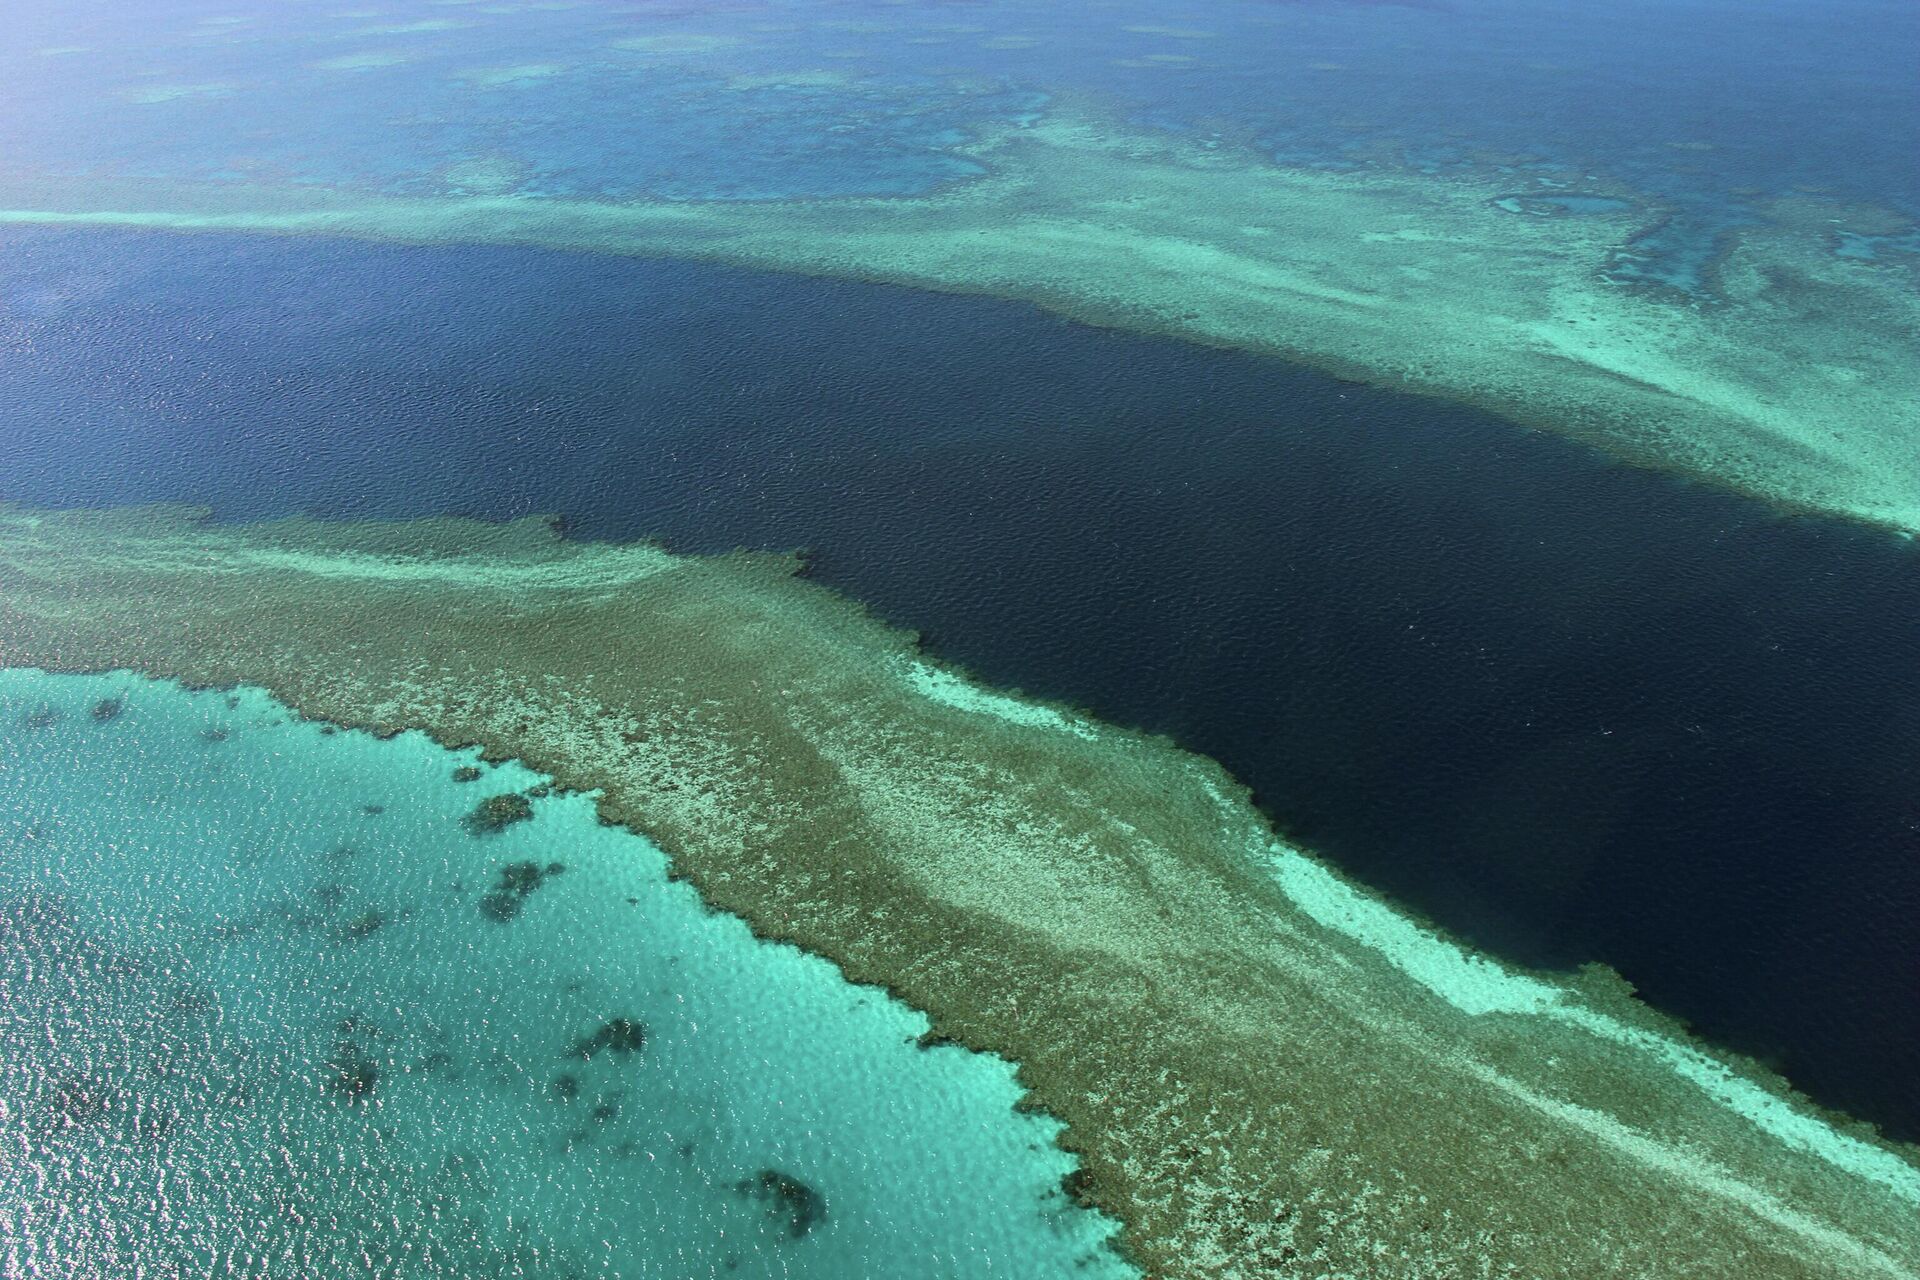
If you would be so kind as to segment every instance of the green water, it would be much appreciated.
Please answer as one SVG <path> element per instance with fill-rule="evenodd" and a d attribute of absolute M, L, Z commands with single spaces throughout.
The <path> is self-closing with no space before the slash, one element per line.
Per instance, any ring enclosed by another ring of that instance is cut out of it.
<path fill-rule="evenodd" d="M 951 1047 L 919 1048 L 925 1018 L 790 947 L 762 942 L 667 878 L 664 855 L 640 836 L 598 824 L 590 797 L 545 795 L 536 774 L 446 751 L 415 734 L 384 741 L 297 720 L 262 692 L 191 692 L 129 676 L 68 677 L 0 671 L 0 1040 L 0 1273 L 49 1275 L 430 1276 L 1111 1276 L 1131 1273 L 1109 1246 L 1110 1222 L 1075 1206 L 1060 1184 L 1074 1164 L 1053 1145 L 1055 1121 L 1013 1110 L 1020 1092 L 1007 1063 Z"/>

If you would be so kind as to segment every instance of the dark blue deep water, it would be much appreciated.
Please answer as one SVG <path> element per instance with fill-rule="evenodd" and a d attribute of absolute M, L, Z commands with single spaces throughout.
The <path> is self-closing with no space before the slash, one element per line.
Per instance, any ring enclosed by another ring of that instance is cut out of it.
<path fill-rule="evenodd" d="M 806 547 L 815 572 L 986 677 L 1167 733 L 1233 768 L 1292 836 L 1494 951 L 1539 965 L 1611 962 L 1659 1006 L 1776 1065 L 1817 1098 L 1920 1138 L 1920 559 L 1909 541 L 1639 472 L 1473 412 L 1355 386 L 1285 364 L 1075 326 L 1020 305 L 692 265 L 489 248 L 399 248 L 330 241 L 13 230 L 0 243 L 0 497 L 56 506 L 176 499 L 210 503 L 221 517 L 565 514 L 574 537 L 656 537 L 681 550 Z"/>

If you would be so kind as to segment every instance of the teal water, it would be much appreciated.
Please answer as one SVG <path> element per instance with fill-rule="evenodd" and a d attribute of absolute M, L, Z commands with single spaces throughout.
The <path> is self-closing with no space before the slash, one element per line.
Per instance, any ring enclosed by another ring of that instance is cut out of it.
<path fill-rule="evenodd" d="M 74 677 L 0 670 L 0 1080 L 0 1273 L 9 1276 L 1117 1276 L 1131 1273 L 1109 1246 L 1110 1222 L 1073 1204 L 1060 1185 L 1074 1165 L 1053 1143 L 1057 1122 L 1013 1110 L 1020 1091 L 1006 1062 L 951 1047 L 919 1048 L 925 1017 L 790 947 L 763 942 L 667 877 L 664 855 L 641 837 L 597 823 L 591 797 L 546 794 L 535 773 L 443 750 L 417 734 L 384 740 L 301 721 L 260 691 L 190 691 L 125 675 Z"/>

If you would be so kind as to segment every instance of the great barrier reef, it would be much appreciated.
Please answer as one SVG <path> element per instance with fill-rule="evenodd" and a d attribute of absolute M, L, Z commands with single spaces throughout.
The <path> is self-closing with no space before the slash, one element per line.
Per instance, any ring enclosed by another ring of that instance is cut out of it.
<path fill-rule="evenodd" d="M 75 672 L 137 671 L 192 688 L 260 687 L 251 704 L 390 737 L 408 730 L 525 771 L 671 850 L 674 872 L 763 934 L 832 956 L 850 981 L 882 983 L 957 1043 L 1009 1057 L 1082 1163 L 1060 1180 L 1077 1204 L 1112 1206 L 1137 1233 L 1130 1250 L 1152 1274 L 1212 1275 L 1347 1267 L 1374 1256 L 1411 1275 L 1653 1273 L 1677 1253 L 1699 1274 L 1913 1275 L 1920 1174 L 1908 1154 L 1811 1107 L 1753 1065 L 1714 1054 L 1642 1007 L 1604 970 L 1555 981 L 1474 954 L 1281 843 L 1219 768 L 1161 741 L 988 691 L 926 660 L 901 636 L 767 557 L 681 558 L 644 545 L 570 545 L 542 522 L 280 523 L 222 529 L 186 510 L 140 509 L 109 515 L 6 513 L 0 556 L 8 585 L 0 636 L 14 665 Z M 478 914 L 419 900 L 422 872 L 458 873 L 460 860 L 415 869 L 412 901 L 351 876 L 294 921 L 399 930 L 447 913 L 485 940 L 483 915 L 513 926 L 571 883 L 505 867 L 496 886 L 467 870 Z M 269 846 L 202 875 L 245 882 L 239 903 L 200 926 L 218 939 L 278 910 L 261 886 L 299 880 Z M 97 730 L 39 693 L 52 677 L 12 683 L 13 739 Z M 89 1074 L 32 1098 L 34 1117 L 84 1091 L 104 1111 L 148 1112 L 153 1084 L 98 1081 Z M 161 961 L 91 959 L 110 942 L 77 941 L 78 988 L 104 1003 Z M 589 974 L 636 958 L 607 933 L 568 934 Z M 425 1063 L 383 1091 L 432 1115 L 434 1084 Z M 598 1058 L 605 1031 L 547 1046 L 543 1065 Z M 438 1024 L 439 1033 L 497 1072 L 496 1088 L 525 1097 L 521 1075 Z M 214 904 L 179 902 L 183 880 L 144 909 L 185 945 L 170 917 Z M 24 943 L 58 949 L 35 935 L 51 886 L 20 894 Z M 554 1236 L 552 1273 L 575 1274 L 586 1262 L 536 1221 L 527 1230 Z M 413 1050 L 424 1029 L 394 1027 L 375 1042 Z M 376 1007 L 402 1022 L 417 1005 L 395 993 Z M 873 1269 L 908 1275 L 925 1263 L 909 1253 Z M 471 961 L 414 980 L 466 982 Z M 365 1195 L 307 1177 L 306 1195 Z M 402 1151 L 424 1141 L 381 1115 Z M 481 804 L 473 831 L 508 826 Z M 76 703 L 105 690 L 51 686 Z M 343 981 L 331 1004 L 371 995 Z M 96 732 L 126 733 L 124 711 Z M 431 1238 L 406 1259 L 437 1257 Z"/>
<path fill-rule="evenodd" d="M 1321 1277 L 1351 1280 L 1920 1280 L 1920 133 L 1920 10 L 1888 0 L 1598 0 L 270 0 L 19 0 L 0 26 L 0 1274 L 25 1280 L 118 1278 Z"/>

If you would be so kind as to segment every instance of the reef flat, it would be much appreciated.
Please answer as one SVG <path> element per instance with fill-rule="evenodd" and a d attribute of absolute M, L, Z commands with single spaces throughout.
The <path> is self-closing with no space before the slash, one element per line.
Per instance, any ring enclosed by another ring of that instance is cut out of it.
<path fill-rule="evenodd" d="M 339 188 L 20 175 L 0 179 L 0 221 L 352 235 L 413 242 L 497 242 L 636 254 L 664 254 L 1030 300 L 1078 320 L 1287 356 L 1348 376 L 1472 403 L 1532 426 L 1564 433 L 1626 458 L 1787 504 L 1920 530 L 1920 454 L 1911 448 L 1910 425 L 1920 414 L 1920 300 L 1904 267 L 1834 252 L 1850 216 L 1844 205 L 1782 200 L 1770 220 L 1729 232 L 1715 266 L 1716 298 L 1686 301 L 1608 279 L 1608 263 L 1661 213 L 1620 199 L 1575 218 L 1512 213 L 1511 178 L 1385 170 L 1338 174 L 1280 166 L 1256 151 L 1143 132 L 1059 103 L 1036 122 L 997 128 L 953 151 L 984 175 L 913 196 L 746 201 L 601 200 L 498 194 L 391 195 Z"/>
<path fill-rule="evenodd" d="M 1242 791 L 1216 766 L 1166 743 L 973 686 L 846 601 L 797 577 L 795 561 L 768 556 L 678 557 L 648 546 L 567 543 L 542 521 L 214 526 L 181 508 L 50 513 L 0 511 L 0 664 L 66 671 L 129 669 L 197 685 L 257 684 L 307 716 L 389 733 L 410 729 L 529 765 L 568 789 L 596 792 L 601 816 L 651 836 L 710 903 L 838 962 L 851 979 L 881 983 L 932 1016 L 937 1033 L 1009 1056 L 1085 1163 L 1069 1190 L 1122 1220 L 1126 1249 L 1152 1275 L 1911 1277 L 1920 1274 L 1920 1159 L 1793 1097 L 1776 1079 L 1690 1041 L 1599 970 L 1565 981 L 1513 972 L 1456 946 L 1276 840 Z"/>

